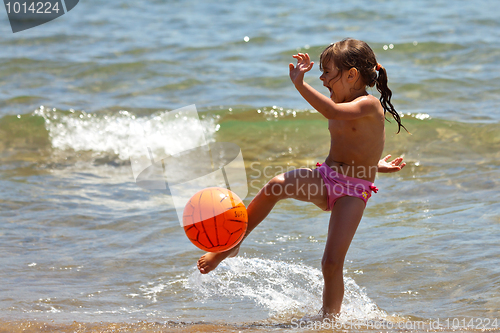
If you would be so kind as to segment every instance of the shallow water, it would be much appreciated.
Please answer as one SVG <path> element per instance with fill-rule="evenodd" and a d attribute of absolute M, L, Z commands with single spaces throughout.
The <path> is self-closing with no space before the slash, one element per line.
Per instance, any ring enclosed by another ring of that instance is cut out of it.
<path fill-rule="evenodd" d="M 281 201 L 265 222 L 245 241 L 239 257 L 228 260 L 210 274 L 201 276 L 194 265 L 202 252 L 190 243 L 180 225 L 168 191 L 142 189 L 135 184 L 128 156 L 128 139 L 141 140 L 140 133 L 130 133 L 130 124 L 148 124 L 162 132 L 188 132 L 193 125 L 168 118 L 168 111 L 196 103 L 208 142 L 234 142 L 242 149 L 249 189 L 246 204 L 273 175 L 298 167 L 312 167 L 326 157 L 329 141 L 325 119 L 309 108 L 289 82 L 287 68 L 294 51 L 308 51 L 315 60 L 325 45 L 349 35 L 369 42 L 389 74 L 395 104 L 411 134 L 396 133 L 395 122 L 387 123 L 386 154 L 403 155 L 408 164 L 400 173 L 379 176 L 375 182 L 380 191 L 371 198 L 347 256 L 344 275 L 346 291 L 341 322 L 357 321 L 395 323 L 409 321 L 477 320 L 469 329 L 494 328 L 477 324 L 500 320 L 499 270 L 500 200 L 499 62 L 497 4 L 433 2 L 410 3 L 354 1 L 333 6 L 326 2 L 304 3 L 276 2 L 273 6 L 187 1 L 180 3 L 150 2 L 144 3 L 84 1 L 65 16 L 37 28 L 12 35 L 5 17 L 0 19 L 0 167 L 0 265 L 0 318 L 3 331 L 196 331 L 294 331 L 293 319 L 317 314 L 321 306 L 322 279 L 319 267 L 327 235 L 328 214 L 305 202 Z M 178 141 L 158 141 L 152 150 L 178 151 Z M 321 90 L 316 67 L 306 80 Z"/>

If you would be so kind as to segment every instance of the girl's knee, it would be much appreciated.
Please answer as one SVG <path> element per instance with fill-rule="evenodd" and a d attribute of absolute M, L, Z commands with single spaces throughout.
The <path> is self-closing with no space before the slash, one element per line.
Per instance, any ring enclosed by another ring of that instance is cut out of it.
<path fill-rule="evenodd" d="M 267 183 L 263 189 L 263 192 L 266 196 L 276 198 L 274 199 L 280 200 L 286 198 L 286 187 L 285 183 L 284 174 L 280 174 L 280 175 L 274 177 Z"/>
<path fill-rule="evenodd" d="M 321 263 L 322 267 L 322 270 L 324 277 L 328 277 L 333 276 L 339 274 L 339 271 L 341 274 L 343 270 L 344 258 L 342 257 L 328 256 L 324 256 Z"/>

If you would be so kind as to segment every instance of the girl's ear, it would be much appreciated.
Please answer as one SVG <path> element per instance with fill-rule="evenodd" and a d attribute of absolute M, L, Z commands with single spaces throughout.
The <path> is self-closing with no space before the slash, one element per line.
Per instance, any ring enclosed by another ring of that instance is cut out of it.
<path fill-rule="evenodd" d="M 354 67 L 353 67 L 349 70 L 347 78 L 349 80 L 357 80 L 357 75 L 358 77 L 359 71 Z"/>

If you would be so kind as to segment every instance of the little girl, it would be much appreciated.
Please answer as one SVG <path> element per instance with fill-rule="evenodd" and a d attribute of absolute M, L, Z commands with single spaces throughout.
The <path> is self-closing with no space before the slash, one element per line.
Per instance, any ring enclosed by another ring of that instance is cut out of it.
<path fill-rule="evenodd" d="M 362 217 L 367 201 L 377 189 L 373 183 L 377 172 L 396 172 L 405 166 L 400 157 L 388 163 L 389 155 L 380 160 L 385 140 L 385 113 L 389 112 L 398 123 L 398 134 L 401 127 L 405 128 L 401 123 L 401 119 L 391 103 L 392 92 L 387 85 L 387 74 L 385 68 L 378 64 L 371 48 L 364 42 L 353 39 L 346 39 L 329 46 L 321 53 L 320 60 L 321 80 L 330 93 L 329 99 L 303 81 L 304 74 L 312 69 L 313 65 L 308 54 L 299 53 L 293 56 L 297 61 L 297 65 L 289 64 L 290 77 L 296 88 L 309 104 L 327 119 L 331 138 L 331 147 L 325 162 L 314 170 L 303 168 L 290 171 L 273 178 L 262 188 L 248 206 L 248 228 L 245 237 L 267 216 L 278 201 L 288 198 L 311 202 L 324 211 L 331 211 L 327 240 L 322 261 L 322 270 L 324 282 L 322 315 L 325 317 L 339 315 L 344 294 L 343 275 L 343 265 L 346 254 Z M 207 253 L 198 260 L 197 266 L 201 273 L 205 274 L 212 270 L 225 258 L 237 255 L 240 245 L 228 251 L 219 253 Z M 380 100 L 367 93 L 366 88 L 375 86 L 381 95 Z"/>

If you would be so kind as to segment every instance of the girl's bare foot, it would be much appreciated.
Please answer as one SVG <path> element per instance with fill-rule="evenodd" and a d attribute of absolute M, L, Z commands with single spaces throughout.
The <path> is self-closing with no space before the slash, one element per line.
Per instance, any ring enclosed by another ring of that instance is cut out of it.
<path fill-rule="evenodd" d="M 233 257 L 237 255 L 239 251 L 239 246 L 238 246 L 225 252 L 208 252 L 199 259 L 197 263 L 197 266 L 201 274 L 206 274 L 216 268 L 221 261 L 228 257 Z"/>

